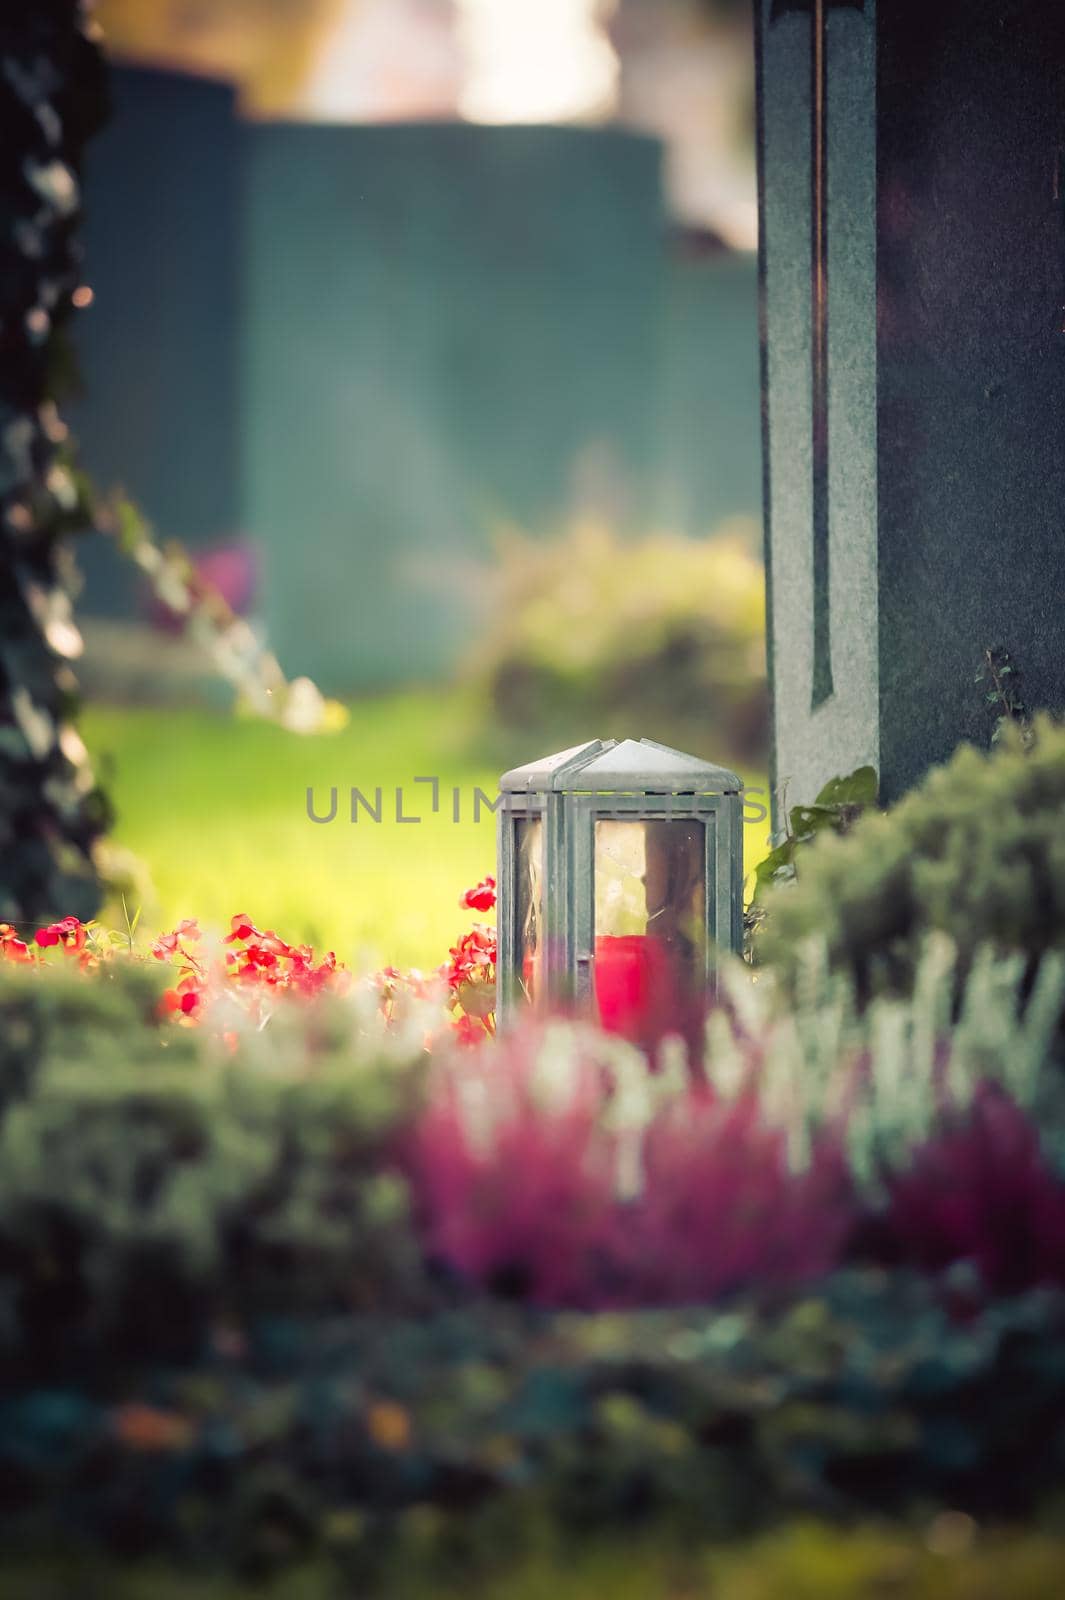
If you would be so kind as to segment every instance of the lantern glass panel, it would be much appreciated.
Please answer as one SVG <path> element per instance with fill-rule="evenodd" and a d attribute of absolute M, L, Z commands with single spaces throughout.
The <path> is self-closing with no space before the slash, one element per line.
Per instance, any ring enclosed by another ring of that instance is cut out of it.
<path fill-rule="evenodd" d="M 595 823 L 595 991 L 602 1023 L 625 1033 L 656 1017 L 666 1021 L 703 982 L 705 963 L 705 823 L 689 818 L 625 820 L 601 819 Z"/>
<path fill-rule="evenodd" d="M 528 1000 L 532 1000 L 537 993 L 543 941 L 543 824 L 541 818 L 522 818 L 517 821 L 517 867 L 516 900 L 518 971 L 522 990 Z"/>

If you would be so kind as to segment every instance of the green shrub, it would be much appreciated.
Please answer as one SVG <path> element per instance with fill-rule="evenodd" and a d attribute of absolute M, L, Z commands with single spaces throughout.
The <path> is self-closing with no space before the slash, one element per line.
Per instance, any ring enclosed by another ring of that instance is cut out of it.
<path fill-rule="evenodd" d="M 806 1534 L 792 1550 L 766 1531 L 796 1515 L 901 1516 L 936 1534 L 898 1565 L 912 1594 L 934 1593 L 939 1550 L 980 1540 L 974 1518 L 1031 1518 L 1060 1491 L 1065 1425 L 1065 1294 L 1048 1283 L 1011 1296 L 985 1294 L 969 1253 L 949 1253 L 937 1279 L 896 1267 L 834 1271 L 787 1299 L 758 1282 L 723 1306 L 559 1316 L 427 1282 L 397 1168 L 403 1137 L 426 1104 L 420 1027 L 386 1033 L 355 998 L 279 1007 L 266 1028 L 228 1033 L 158 1021 L 158 969 L 117 959 L 92 973 L 0 967 L 5 1092 L 0 1112 L 0 1536 L 6 1555 L 0 1595 L 22 1556 L 59 1560 L 76 1545 L 71 1594 L 180 1593 L 183 1572 L 221 1596 L 229 1582 L 276 1577 L 279 1594 L 347 1594 L 478 1593 L 555 1592 L 553 1569 L 579 1548 L 615 1553 L 629 1533 L 693 1556 L 682 1569 L 670 1561 L 670 1591 L 726 1593 L 740 1578 L 726 1544 L 765 1532 L 766 1594 L 870 1593 L 881 1565 Z M 925 955 L 914 1000 L 880 999 L 859 1014 L 844 979 L 804 962 L 798 1002 L 787 1016 L 737 962 L 709 1032 L 707 1072 L 719 1097 L 736 1096 L 752 1060 L 765 1060 L 766 1117 L 797 1131 L 796 1164 L 867 1075 L 846 1151 L 853 1169 L 888 1176 L 938 1125 L 941 1081 L 965 1110 L 984 1083 L 1019 1100 L 1061 1172 L 1061 1096 L 1047 1098 L 1044 1066 L 1065 974 L 1065 956 L 1048 956 L 1022 1012 L 1020 960 L 979 955 L 945 1063 L 936 1052 L 950 1008 L 946 939 Z M 952 1159 L 929 1169 L 934 1191 L 910 1216 L 971 1209 L 973 1176 Z M 565 1090 L 566 1054 L 579 1032 L 560 1022 L 536 1083 L 541 1108 Z M 1035 1565 L 1003 1565 L 1003 1591 L 1041 1593 L 1057 1551 L 1036 1542 Z M 675 1212 L 684 1231 L 706 1217 L 730 1250 L 728 1210 L 698 1201 Z M 1059 1195 L 1019 1248 L 1061 1236 Z M 1023 1161 L 1016 1186 L 997 1182 L 987 1209 L 1009 1216 L 1026 1180 Z M 688 1088 L 664 1055 L 657 1084 L 675 1098 Z M 587 1593 L 617 1592 L 609 1565 L 588 1573 Z M 48 1594 L 46 1569 L 27 1567 L 28 1593 Z M 514 1161 L 514 1186 L 529 1189 L 530 1163 Z M 657 1592 L 653 1563 L 632 1593 Z M 484 1130 L 485 1095 L 465 1102 Z M 622 1108 L 630 1132 L 641 1122 L 635 1101 Z M 841 1059 L 862 1066 L 848 1088 Z"/>
<path fill-rule="evenodd" d="M 723 534 L 702 543 L 664 534 L 626 543 L 600 525 L 585 525 L 554 541 L 538 541 L 511 533 L 503 543 L 490 629 L 471 657 L 470 672 L 490 704 L 493 717 L 524 744 L 564 745 L 594 735 L 630 737 L 644 733 L 702 754 L 750 761 L 764 755 L 767 709 L 764 652 L 764 583 L 762 569 L 740 534 Z"/>
<path fill-rule="evenodd" d="M 980 1529 L 963 1516 L 945 1513 L 922 1528 L 880 1523 L 844 1529 L 810 1520 L 790 1524 L 756 1540 L 718 1545 L 648 1532 L 569 1545 L 540 1540 L 531 1551 L 497 1549 L 493 1568 L 482 1574 L 427 1567 L 414 1533 L 398 1545 L 377 1594 L 403 1595 L 404 1600 L 600 1600 L 607 1594 L 615 1600 L 821 1600 L 869 1600 L 873 1596 L 905 1595 L 908 1600 L 976 1600 L 1024 1595 L 1025 1600 L 1059 1600 L 1065 1578 L 1065 1541 L 1052 1531 Z M 153 1600 L 260 1600 L 264 1594 L 279 1600 L 349 1600 L 355 1591 L 326 1560 L 285 1573 L 272 1584 L 166 1569 L 157 1562 L 139 1566 L 53 1557 L 48 1560 L 6 1562 L 0 1595 L 7 1600 Z"/>
<path fill-rule="evenodd" d="M 846 837 L 824 836 L 801 854 L 795 884 L 769 896 L 765 921 L 757 939 L 760 957 L 791 979 L 799 972 L 804 944 L 814 938 L 824 941 L 832 969 L 850 974 L 861 1000 L 879 992 L 910 992 L 923 944 L 934 930 L 948 934 L 958 953 L 958 974 L 964 977 L 979 946 L 1024 954 L 1033 969 L 1044 951 L 1065 948 L 1065 729 L 1042 719 L 1029 749 L 1016 731 L 989 755 L 966 745 L 888 813 L 864 815 Z"/>
<path fill-rule="evenodd" d="M 45 1359 L 84 1344 L 158 1349 L 198 1340 L 211 1320 L 282 1304 L 289 1313 L 407 1299 L 418 1282 L 418 1252 L 408 1223 L 406 1189 L 390 1148 L 417 1092 L 419 1041 L 384 1033 L 355 1002 L 282 1007 L 267 1030 L 212 1043 L 208 1035 L 156 1020 L 157 974 L 135 962 L 119 961 L 91 978 L 8 967 L 0 975 L 0 1337 Z"/>
<path fill-rule="evenodd" d="M 44 1067 L 58 1063 L 81 1068 L 89 1079 L 110 1068 L 119 1050 L 129 1065 L 149 1069 L 163 1060 L 190 1063 L 198 1048 L 193 1034 L 172 1028 L 161 1033 L 156 1017 L 156 1008 L 167 974 L 153 963 L 120 962 L 86 981 L 80 973 L 59 967 L 43 973 L 28 965 L 0 962 L 0 1119 L 5 1115 L 11 1101 L 27 1094 Z"/>
<path fill-rule="evenodd" d="M 1065 1433 L 1065 1298 L 1044 1290 L 984 1308 L 964 1299 L 965 1281 L 943 1286 L 900 1273 L 837 1273 L 801 1299 L 762 1308 L 738 1299 L 726 1309 L 556 1317 L 487 1304 L 425 1316 L 266 1319 L 246 1330 L 243 1344 L 186 1365 L 160 1364 L 132 1373 L 111 1365 L 100 1379 L 82 1369 L 16 1394 L 0 1389 L 1 1591 L 18 1553 L 80 1554 L 79 1571 L 121 1572 L 120 1559 L 150 1561 L 156 1579 L 164 1563 L 203 1582 L 246 1576 L 296 1597 L 308 1563 L 337 1600 L 444 1592 L 519 1595 L 513 1580 L 527 1567 L 538 1571 L 546 1600 L 550 1568 L 591 1550 L 637 1552 L 644 1539 L 676 1556 L 722 1554 L 759 1534 L 783 1596 L 836 1594 L 829 1536 L 791 1560 L 770 1531 L 797 1516 L 827 1515 L 842 1529 L 886 1515 L 928 1535 L 929 1551 L 984 1546 L 976 1521 L 1060 1521 L 1061 1443 Z M 723 1593 L 701 1562 L 676 1575 L 669 1594 Z M 588 1594 L 654 1595 L 650 1581 L 621 1589 L 588 1571 Z M 76 1581 L 66 1595 L 121 1594 Z M 916 1564 L 896 1593 L 921 1594 Z M 1042 1593 L 1005 1585 L 986 1594 Z"/>

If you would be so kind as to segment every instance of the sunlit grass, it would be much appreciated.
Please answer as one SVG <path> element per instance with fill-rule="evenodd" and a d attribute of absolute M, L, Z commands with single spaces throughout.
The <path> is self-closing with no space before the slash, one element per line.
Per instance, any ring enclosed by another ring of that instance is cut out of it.
<path fill-rule="evenodd" d="M 456 903 L 463 889 L 495 868 L 495 823 L 486 806 L 474 821 L 474 790 L 495 796 L 499 768 L 470 754 L 466 708 L 455 697 L 413 692 L 356 702 L 343 732 L 311 737 L 292 735 L 270 724 L 193 711 L 89 708 L 82 729 L 118 812 L 115 839 L 144 860 L 153 880 L 156 902 L 144 905 L 145 928 L 170 927 L 181 917 L 196 916 L 207 926 L 224 927 L 236 911 L 288 937 L 332 949 L 361 968 L 373 962 L 434 967 L 471 919 Z M 354 785 L 372 801 L 381 787 L 382 821 L 376 824 L 363 810 L 353 825 L 348 801 Z M 313 786 L 318 812 L 327 812 L 331 786 L 339 789 L 336 821 L 318 826 L 307 817 L 306 790 Z M 749 824 L 746 843 L 748 865 L 764 854 L 768 823 Z M 421 817 L 419 823 L 396 821 L 396 788 L 402 788 L 404 815 Z M 433 815 L 431 789 L 416 777 L 439 779 L 439 811 Z M 454 790 L 459 791 L 459 821 L 453 821 Z"/>

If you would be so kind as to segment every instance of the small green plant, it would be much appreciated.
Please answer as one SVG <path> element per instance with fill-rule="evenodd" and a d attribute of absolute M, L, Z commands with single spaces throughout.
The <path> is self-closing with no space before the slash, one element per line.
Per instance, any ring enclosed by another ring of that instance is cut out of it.
<path fill-rule="evenodd" d="M 986 647 L 974 680 L 975 684 L 985 689 L 985 702 L 995 711 L 995 720 L 990 741 L 993 748 L 999 744 L 1011 728 L 1018 727 L 1024 747 L 1030 747 L 1033 735 L 1031 714 L 1023 699 L 1021 676 L 1008 651 L 1000 647 Z"/>
<path fill-rule="evenodd" d="M 863 766 L 847 776 L 837 776 L 824 785 L 812 805 L 795 805 L 788 811 L 784 802 L 784 835 L 758 865 L 754 873 L 755 889 L 745 914 L 746 957 L 753 962 L 758 954 L 758 937 L 766 915 L 768 897 L 773 890 L 796 882 L 805 848 L 825 832 L 846 835 L 865 811 L 876 804 L 878 784 L 876 770 L 871 766 Z"/>
<path fill-rule="evenodd" d="M 863 766 L 847 776 L 837 776 L 824 785 L 812 805 L 796 805 L 787 813 L 784 839 L 764 858 L 755 871 L 756 897 L 763 897 L 768 890 L 783 883 L 794 882 L 798 875 L 797 859 L 803 847 L 827 831 L 845 836 L 865 811 L 877 803 L 877 775 L 873 766 Z"/>

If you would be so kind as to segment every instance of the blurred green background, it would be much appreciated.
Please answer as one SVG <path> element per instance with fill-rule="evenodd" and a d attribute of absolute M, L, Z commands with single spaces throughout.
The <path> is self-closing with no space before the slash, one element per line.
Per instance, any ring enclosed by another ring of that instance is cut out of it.
<path fill-rule="evenodd" d="M 99 14 L 113 57 L 111 121 L 90 149 L 86 174 L 86 303 L 77 328 L 83 392 L 69 410 L 85 466 L 104 490 L 120 484 L 166 542 L 178 541 L 291 677 L 306 674 L 351 711 L 343 732 L 299 736 L 228 714 L 233 693 L 111 540 L 82 540 L 85 738 L 117 810 L 113 876 L 150 928 L 190 915 L 223 926 L 236 911 L 358 962 L 437 965 L 467 920 L 457 896 L 494 866 L 494 818 L 471 816 L 475 787 L 492 796 L 504 768 L 592 736 L 650 736 L 738 768 L 755 788 L 766 768 L 751 21 L 749 6 L 722 0 L 505 0 L 220 0 L 210 6 L 103 0 Z M 383 791 L 384 821 L 346 821 L 350 786 Z M 306 788 L 324 797 L 339 788 L 339 820 L 317 827 L 305 815 Z M 764 854 L 768 822 L 748 826 L 747 866 Z M 443 805 L 434 816 L 420 775 L 439 778 Z M 421 823 L 396 823 L 396 787 Z M 462 792 L 461 821 L 450 819 L 452 789 Z"/>

